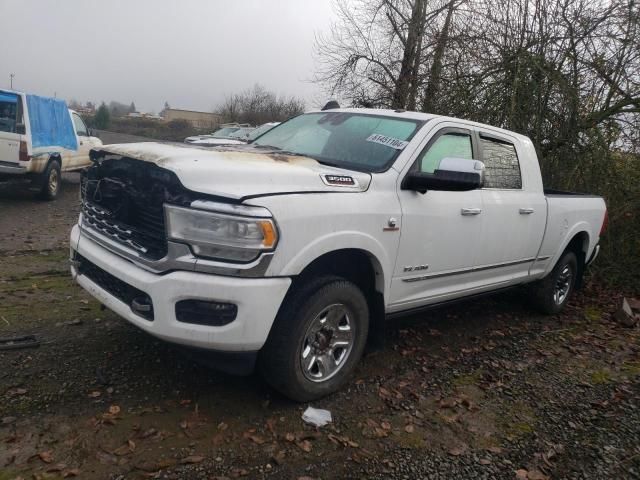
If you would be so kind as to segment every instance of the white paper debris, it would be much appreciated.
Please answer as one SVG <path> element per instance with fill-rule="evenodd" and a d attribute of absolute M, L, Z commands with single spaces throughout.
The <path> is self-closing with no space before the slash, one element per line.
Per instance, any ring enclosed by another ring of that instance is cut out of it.
<path fill-rule="evenodd" d="M 331 412 L 327 410 L 321 409 L 317 409 L 312 407 L 308 407 L 304 412 L 302 416 L 303 422 L 319 427 L 325 426 L 327 424 L 332 422 Z"/>

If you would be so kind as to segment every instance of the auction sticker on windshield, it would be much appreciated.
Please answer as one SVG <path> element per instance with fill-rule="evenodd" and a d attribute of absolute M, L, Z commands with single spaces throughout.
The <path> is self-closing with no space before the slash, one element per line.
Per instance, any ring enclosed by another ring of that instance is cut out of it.
<path fill-rule="evenodd" d="M 400 150 L 404 149 L 409 142 L 405 141 L 399 139 L 378 134 L 372 134 L 365 140 L 387 146 L 395 149 Z"/>

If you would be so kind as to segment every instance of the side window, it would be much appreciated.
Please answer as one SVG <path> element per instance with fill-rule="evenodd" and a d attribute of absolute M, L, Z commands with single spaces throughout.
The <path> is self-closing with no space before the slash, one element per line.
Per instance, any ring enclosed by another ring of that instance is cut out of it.
<path fill-rule="evenodd" d="M 76 132 L 78 136 L 88 136 L 88 132 L 86 127 L 83 121 L 80 117 L 80 116 L 74 113 L 72 115 L 75 128 Z"/>
<path fill-rule="evenodd" d="M 418 159 L 418 170 L 425 173 L 434 173 L 442 159 L 446 157 L 454 157 L 472 160 L 473 156 L 471 135 L 463 133 L 455 133 L 445 133 L 436 138 L 436 140 L 422 153 Z"/>
<path fill-rule="evenodd" d="M 0 132 L 16 133 L 16 123 L 18 123 L 18 102 L 19 98 L 16 94 L 0 92 Z"/>
<path fill-rule="evenodd" d="M 521 174 L 516 150 L 513 144 L 495 139 L 481 136 L 482 161 L 485 163 L 484 184 L 484 188 L 513 189 L 521 189 L 522 185 Z"/>

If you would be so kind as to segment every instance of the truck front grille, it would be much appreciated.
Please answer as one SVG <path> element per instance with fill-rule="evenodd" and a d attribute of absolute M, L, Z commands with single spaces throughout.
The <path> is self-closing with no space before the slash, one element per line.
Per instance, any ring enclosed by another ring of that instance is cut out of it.
<path fill-rule="evenodd" d="M 82 208 L 83 216 L 83 225 L 91 228 L 117 242 L 134 250 L 145 257 L 155 260 L 163 258 L 167 252 L 167 243 L 165 235 L 164 216 L 162 205 L 154 207 L 137 203 L 128 207 L 128 218 L 126 223 L 117 217 L 118 215 L 94 203 L 85 201 Z"/>
<path fill-rule="evenodd" d="M 77 263 L 78 274 L 85 276 L 93 282 L 127 305 L 131 306 L 135 301 L 139 304 L 144 304 L 150 306 L 148 311 L 132 310 L 137 314 L 150 321 L 154 320 L 153 308 L 151 300 L 147 294 L 112 275 L 91 262 L 76 252 L 74 259 Z"/>

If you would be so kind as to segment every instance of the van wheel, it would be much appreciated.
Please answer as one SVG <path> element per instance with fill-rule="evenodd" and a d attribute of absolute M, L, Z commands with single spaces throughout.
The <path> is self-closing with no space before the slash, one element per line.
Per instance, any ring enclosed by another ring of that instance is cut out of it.
<path fill-rule="evenodd" d="M 259 367 L 265 380 L 275 389 L 291 399 L 302 402 L 317 399 L 335 392 L 346 382 L 363 354 L 368 333 L 369 311 L 367 302 L 362 292 L 355 284 L 340 277 L 323 276 L 296 290 L 288 299 L 278 315 L 259 357 Z"/>
<path fill-rule="evenodd" d="M 61 167 L 59 161 L 55 160 L 51 160 L 41 178 L 41 183 L 42 181 L 39 197 L 43 200 L 50 201 L 56 199 L 59 193 L 61 185 Z"/>
<path fill-rule="evenodd" d="M 560 312 L 567 304 L 570 296 L 573 292 L 577 277 L 577 258 L 574 252 L 566 252 L 560 259 L 550 274 L 540 281 L 531 286 L 531 297 L 534 305 L 541 313 L 552 315 Z"/>

